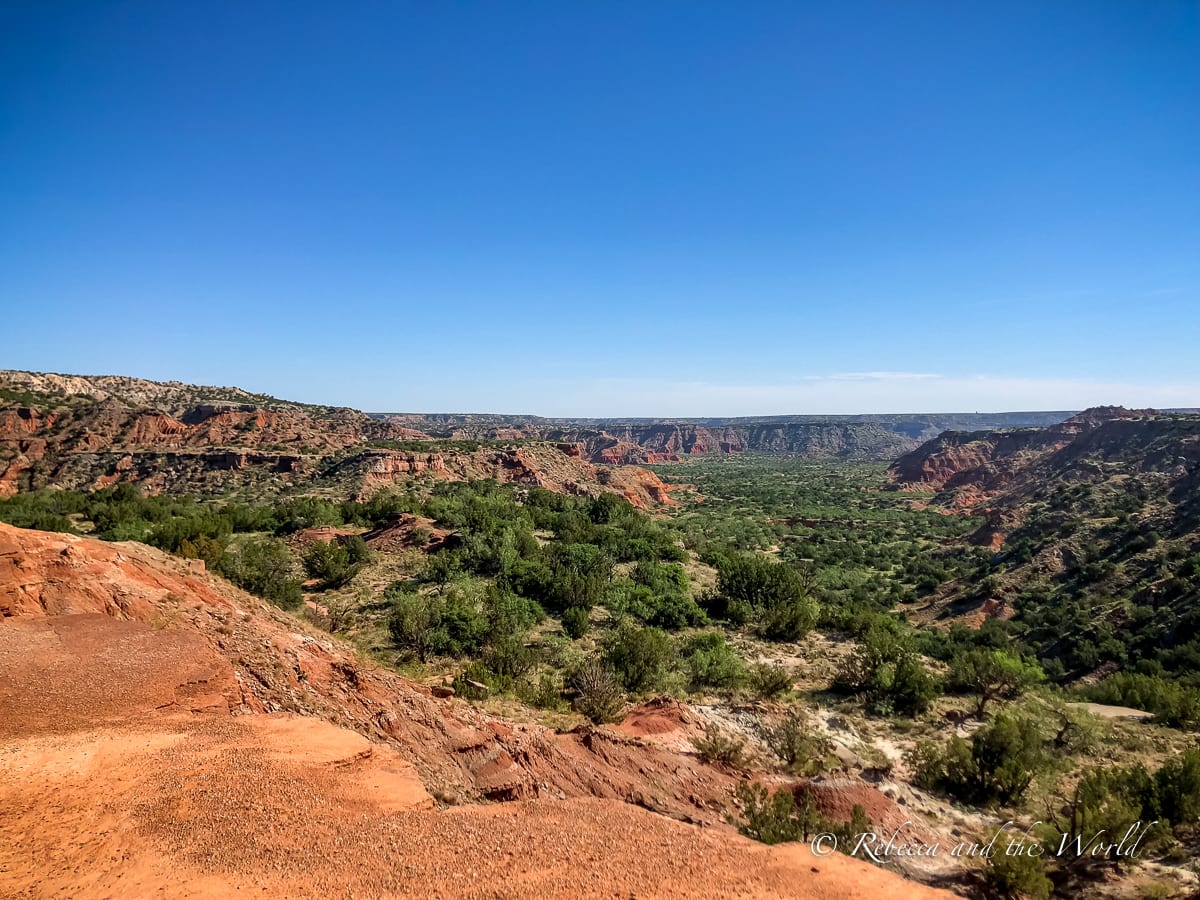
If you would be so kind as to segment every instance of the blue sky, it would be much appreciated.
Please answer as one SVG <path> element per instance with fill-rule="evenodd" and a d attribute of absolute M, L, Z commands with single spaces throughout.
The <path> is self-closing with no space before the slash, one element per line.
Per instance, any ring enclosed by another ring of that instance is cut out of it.
<path fill-rule="evenodd" d="M 1077 408 L 1095 403 L 1200 406 L 1200 6 L 1193 2 L 925 3 L 590 3 L 16 2 L 0 7 L 0 366 L 233 384 L 290 398 L 392 411 L 486 411 L 570 415 L 689 415 Z"/>

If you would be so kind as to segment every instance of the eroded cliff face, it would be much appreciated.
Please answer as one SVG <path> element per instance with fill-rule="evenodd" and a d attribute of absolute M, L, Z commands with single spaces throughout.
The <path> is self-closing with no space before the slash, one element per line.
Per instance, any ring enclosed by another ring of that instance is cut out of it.
<path fill-rule="evenodd" d="M 775 423 L 711 426 L 663 423 L 639 425 L 606 425 L 602 430 L 580 429 L 546 429 L 547 438 L 575 444 L 589 460 L 611 464 L 674 462 L 686 457 L 753 452 L 796 455 L 816 459 L 889 459 L 917 445 L 912 438 L 872 423 Z"/>
<path fill-rule="evenodd" d="M 956 498 L 955 506 L 971 506 L 987 495 L 1003 489 L 1020 470 L 1042 454 L 1067 446 L 1074 436 L 1057 428 L 991 433 L 970 433 L 948 432 L 896 460 L 890 470 L 890 480 L 903 489 L 929 491 L 961 491 L 962 497 Z"/>
<path fill-rule="evenodd" d="M 560 493 L 581 496 L 595 496 L 605 492 L 619 493 L 635 506 L 644 509 L 677 504 L 670 496 L 668 487 L 652 471 L 632 466 L 600 467 L 584 460 L 574 445 L 554 445 L 537 443 L 509 449 L 488 449 L 424 454 L 407 452 L 371 450 L 345 457 L 329 474 L 330 478 L 344 477 L 360 485 L 359 496 L 366 496 L 386 488 L 402 485 L 416 476 L 456 481 L 482 479 L 540 487 Z"/>
<path fill-rule="evenodd" d="M 206 387 L 112 376 L 77 376 L 0 371 L 0 496 L 45 487 L 88 489 L 134 481 L 148 490 L 214 494 L 233 490 L 267 494 L 319 486 L 356 496 L 411 479 L 491 477 L 576 493 L 616 490 L 641 507 L 671 502 L 665 486 L 649 473 L 626 468 L 711 454 L 772 453 L 815 459 L 887 460 L 915 447 L 917 438 L 945 422 L 978 421 L 972 416 L 818 417 L 688 421 L 551 420 L 528 416 L 448 415 L 371 416 L 352 409 L 304 405 L 228 387 Z M 985 442 L 969 447 L 948 437 L 941 456 L 905 464 L 925 471 L 905 470 L 904 478 L 942 487 L 957 472 L 984 467 L 1008 452 Z M 1059 414 L 1000 414 L 999 421 L 1054 420 Z M 472 449 L 465 441 L 513 445 Z"/>
<path fill-rule="evenodd" d="M 45 487 L 92 490 L 133 482 L 146 491 L 216 495 L 237 491 L 262 496 L 318 487 L 345 496 L 367 496 L 381 489 L 427 478 L 457 480 L 481 478 L 539 486 L 559 492 L 592 496 L 607 491 L 619 493 L 641 508 L 673 503 L 664 484 L 649 471 L 624 471 L 624 460 L 612 455 L 602 467 L 584 458 L 578 445 L 531 442 L 525 431 L 511 429 L 528 443 L 511 448 L 441 446 L 429 436 L 398 423 L 378 420 L 353 410 L 305 407 L 265 398 L 265 406 L 215 401 L 211 394 L 232 389 L 194 389 L 205 402 L 187 404 L 186 386 L 125 379 L 80 379 L 62 376 L 33 376 L 8 382 L 7 391 L 40 389 L 49 393 L 31 397 L 38 402 L 0 406 L 0 497 Z M 130 406 L 123 396 L 131 394 L 139 400 L 155 399 L 170 409 Z M 429 451 L 381 447 L 429 444 Z M 236 399 L 256 399 L 242 391 Z"/>
<path fill-rule="evenodd" d="M 319 433 L 311 421 L 258 410 L 213 410 L 211 415 L 196 415 L 192 424 L 157 410 L 132 410 L 108 399 L 56 410 L 19 406 L 0 410 L 0 497 L 19 491 L 47 487 L 85 490 L 106 487 L 119 482 L 138 482 L 151 491 L 218 492 L 225 486 L 243 486 L 275 477 L 298 478 L 316 471 L 314 448 L 303 442 L 312 437 L 319 446 L 339 448 L 354 440 L 353 431 Z"/>
<path fill-rule="evenodd" d="M 52 439 L 69 452 L 103 449 L 204 448 L 215 444 L 259 448 L 287 445 L 296 449 L 317 450 L 337 449 L 371 439 L 403 439 L 412 433 L 357 415 L 334 415 L 318 419 L 301 412 L 280 412 L 248 407 L 193 407 L 178 418 L 158 409 L 130 408 L 115 401 L 108 400 L 69 407 L 12 406 L 0 409 L 0 442 L 35 436 Z"/>
<path fill-rule="evenodd" d="M 1005 432 L 945 433 L 892 463 L 889 478 L 898 490 L 935 492 L 934 503 L 949 510 L 966 510 L 985 515 L 986 522 L 973 537 L 976 543 L 1000 551 L 1011 534 L 1036 523 L 1037 511 L 1058 492 L 1080 485 L 1110 491 L 1114 497 L 1133 491 L 1147 499 L 1158 497 L 1162 511 L 1174 509 L 1186 515 L 1191 507 L 1200 505 L 1194 486 L 1200 483 L 1200 416 L 1106 407 L 1089 410 L 1053 427 Z"/>
<path fill-rule="evenodd" d="M 331 472 L 363 467 L 362 491 L 406 477 L 466 477 L 461 472 L 489 469 L 503 478 L 531 483 L 594 485 L 609 474 L 581 469 L 577 474 L 541 474 L 563 466 L 540 449 L 532 466 L 518 459 L 490 460 L 460 446 L 444 452 L 437 442 L 486 442 L 506 444 L 558 444 L 560 452 L 604 469 L 667 462 L 709 454 L 776 453 L 815 459 L 889 460 L 917 446 L 918 439 L 959 423 L 1028 424 L 1062 421 L 1066 413 L 1010 413 L 993 415 L 791 416 L 764 419 L 694 420 L 558 420 L 527 416 L 423 414 L 370 415 L 348 408 L 299 404 L 231 387 L 209 387 L 114 376 L 78 376 L 0 370 L 0 497 L 21 490 L 55 486 L 85 488 L 135 479 L 153 490 L 219 491 L 222 476 L 233 489 L 282 490 Z M 617 476 L 621 491 L 640 502 L 666 494 L 646 474 Z M 369 466 L 344 465 L 349 457 L 385 448 L 392 454 L 372 457 Z M 431 444 L 428 453 L 412 445 Z"/>
<path fill-rule="evenodd" d="M 1082 457 L 1104 443 L 1124 453 L 1134 435 L 1151 433 L 1163 426 L 1154 422 L 1158 414 L 1153 410 L 1130 410 L 1118 407 L 1098 407 L 1079 414 L 1059 424 L 1050 427 L 986 432 L 946 432 L 897 459 L 891 466 L 889 476 L 892 483 L 902 488 L 939 491 L 969 488 L 977 499 L 1006 489 L 1027 469 L 1047 460 L 1050 454 L 1063 452 L 1062 462 L 1071 456 Z M 1167 417 L 1171 421 L 1187 421 L 1180 417 Z"/>
<path fill-rule="evenodd" d="M 556 441 L 575 445 L 587 460 L 608 464 L 669 462 L 696 455 L 739 453 L 777 453 L 820 459 L 891 460 L 945 431 L 957 431 L 1058 425 L 1070 417 L 1071 412 L 1017 412 L 988 414 L 971 413 L 819 416 L 809 415 L 720 419 L 550 419 L 531 416 L 504 416 L 481 414 L 379 414 L 375 418 L 441 438 L 459 440 L 489 440 L 519 438 Z"/>

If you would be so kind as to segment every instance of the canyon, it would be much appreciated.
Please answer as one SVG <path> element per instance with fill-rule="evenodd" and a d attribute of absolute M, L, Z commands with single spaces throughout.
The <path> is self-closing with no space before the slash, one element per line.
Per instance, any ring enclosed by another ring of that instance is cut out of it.
<path fill-rule="evenodd" d="M 422 478 L 457 480 L 488 477 L 578 494 L 618 493 L 642 508 L 671 504 L 668 488 L 655 475 L 639 466 L 705 455 L 768 453 L 815 459 L 890 460 L 951 426 L 993 427 L 1049 424 L 1065 419 L 1068 413 L 1010 413 L 993 415 L 875 416 L 785 416 L 769 419 L 681 420 L 556 420 L 528 416 L 369 414 L 347 408 L 296 403 L 231 387 L 209 387 L 116 376 L 88 376 L 0 371 L 0 496 L 47 487 L 87 491 L 131 482 L 150 492 L 259 497 L 299 491 L 365 497 L 381 489 Z"/>

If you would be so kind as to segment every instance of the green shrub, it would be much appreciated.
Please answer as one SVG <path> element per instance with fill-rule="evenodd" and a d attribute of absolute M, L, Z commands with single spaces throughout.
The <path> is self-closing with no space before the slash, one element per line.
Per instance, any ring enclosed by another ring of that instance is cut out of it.
<path fill-rule="evenodd" d="M 1107 851 L 1102 854 L 1094 853 L 1092 847 L 1097 835 L 1112 835 L 1114 842 L 1133 830 L 1140 832 L 1136 840 L 1139 852 L 1159 848 L 1169 840 L 1170 824 L 1162 810 L 1163 802 L 1157 779 L 1141 763 L 1123 768 L 1096 769 L 1086 773 L 1077 783 L 1074 792 L 1055 821 L 1044 828 L 1047 841 L 1063 847 L 1068 861 L 1083 857 L 1094 864 L 1104 860 L 1117 867 L 1129 859 Z"/>
<path fill-rule="evenodd" d="M 808 632 L 816 622 L 819 614 L 819 606 L 797 572 L 789 566 L 757 554 L 733 554 L 717 558 L 718 580 L 717 592 L 704 598 L 708 612 L 715 617 L 735 622 L 748 619 L 747 612 L 757 617 L 764 636 L 773 640 L 795 641 Z"/>
<path fill-rule="evenodd" d="M 1088 690 L 1086 694 L 1089 699 L 1098 703 L 1125 706 L 1154 713 L 1157 721 L 1167 725 L 1178 726 L 1193 725 L 1200 721 L 1200 690 L 1182 684 L 1176 679 L 1137 673 L 1116 673 Z"/>
<path fill-rule="evenodd" d="M 1038 722 L 1032 717 L 1002 714 L 972 735 L 971 750 L 977 771 L 976 782 L 976 794 L 986 800 L 994 800 L 1001 804 L 1011 804 L 1021 799 L 1035 778 L 1049 768 L 1053 761 L 1052 749 Z"/>
<path fill-rule="evenodd" d="M 436 615 L 435 628 L 430 640 L 430 649 L 436 654 L 450 656 L 477 655 L 492 629 L 488 617 L 481 608 L 477 587 L 469 584 L 455 584 L 442 595 L 421 597 Z"/>
<path fill-rule="evenodd" d="M 777 724 L 763 728 L 763 741 L 782 761 L 791 773 L 809 777 L 815 776 L 823 769 L 825 757 L 833 748 L 833 742 L 813 725 L 810 717 L 792 709 Z"/>
<path fill-rule="evenodd" d="M 604 646 L 604 662 L 630 693 L 659 689 L 675 658 L 674 648 L 668 635 L 659 629 L 651 627 L 639 627 L 623 621 L 620 626 L 605 639 Z"/>
<path fill-rule="evenodd" d="M 797 641 L 809 632 L 816 623 L 819 613 L 819 607 L 816 600 L 811 597 L 802 595 L 775 598 L 763 607 L 760 613 L 760 625 L 763 636 L 767 639 L 786 642 Z"/>
<path fill-rule="evenodd" d="M 1054 886 L 1047 876 L 1042 858 L 1024 853 L 1008 854 L 999 849 L 989 857 L 984 877 L 989 895 L 1004 900 L 1049 900 Z"/>
<path fill-rule="evenodd" d="M 491 636 L 484 650 L 483 661 L 492 672 L 511 681 L 528 672 L 537 661 L 532 649 L 526 645 L 525 634 L 518 632 L 506 632 Z"/>
<path fill-rule="evenodd" d="M 545 612 L 537 602 L 517 595 L 491 584 L 483 591 L 482 602 L 486 615 L 489 636 L 494 637 L 502 633 L 519 632 L 523 634 L 545 618 Z"/>
<path fill-rule="evenodd" d="M 617 721 L 624 706 L 624 697 L 618 680 L 603 664 L 600 660 L 592 659 L 584 662 L 571 678 L 570 683 L 576 694 L 574 705 L 576 710 L 596 724 Z"/>
<path fill-rule="evenodd" d="M 1189 749 L 1181 756 L 1164 763 L 1155 776 L 1155 786 L 1157 811 L 1174 825 L 1194 825 L 1200 821 L 1200 749 Z"/>
<path fill-rule="evenodd" d="M 969 744 L 960 737 L 955 736 L 945 743 L 929 740 L 919 741 L 906 755 L 906 761 L 912 773 L 913 784 L 932 792 L 941 790 L 952 792 L 964 788 L 977 775 Z"/>
<path fill-rule="evenodd" d="M 693 745 L 701 757 L 708 762 L 717 763 L 734 768 L 745 768 L 748 763 L 744 739 L 725 732 L 714 723 L 708 723 L 705 728 L 704 736 L 693 740 Z"/>
<path fill-rule="evenodd" d="M 969 743 L 958 736 L 941 745 L 931 742 L 919 743 L 907 756 L 915 784 L 926 789 L 943 791 L 963 801 L 981 804 L 1010 805 L 1021 800 L 1036 777 L 1052 769 L 1055 759 L 1055 748 L 1036 720 L 1028 716 L 1000 713 L 973 734 Z"/>
<path fill-rule="evenodd" d="M 741 660 L 721 632 L 707 632 L 691 637 L 686 644 L 682 654 L 693 688 L 708 688 L 735 689 L 745 679 L 745 669 Z"/>
<path fill-rule="evenodd" d="M 392 607 L 388 622 L 389 631 L 395 646 L 414 652 L 422 662 L 432 655 L 461 656 L 478 654 L 491 633 L 491 626 L 478 598 L 478 588 L 470 584 L 456 585 L 442 595 L 425 595 L 414 592 L 411 582 L 396 582 L 385 591 L 384 596 Z"/>
<path fill-rule="evenodd" d="M 542 635 L 539 648 L 543 662 L 551 668 L 561 671 L 574 671 L 583 663 L 583 657 L 580 651 L 572 641 L 564 635 L 552 633 L 547 633 Z"/>
<path fill-rule="evenodd" d="M 783 666 L 766 663 L 751 665 L 749 672 L 749 682 L 751 687 L 758 696 L 765 699 L 776 698 L 791 690 L 793 681 L 791 673 Z"/>
<path fill-rule="evenodd" d="M 811 794 L 805 793 L 800 802 L 788 788 L 781 788 L 772 793 L 761 783 L 743 782 L 737 786 L 736 796 L 743 809 L 744 822 L 738 824 L 739 832 L 755 840 L 768 844 L 805 840 L 821 829 L 822 823 Z"/>
<path fill-rule="evenodd" d="M 301 602 L 303 597 L 300 579 L 295 576 L 295 561 L 288 547 L 277 539 L 260 537 L 250 539 L 224 553 L 219 564 L 219 571 L 236 585 L 284 608 L 296 608 Z"/>
<path fill-rule="evenodd" d="M 878 619 L 870 627 L 851 656 L 841 666 L 835 684 L 840 688 L 864 694 L 869 710 L 880 714 L 916 714 L 925 710 L 938 692 L 938 687 L 926 669 L 911 637 L 894 620 Z"/>
<path fill-rule="evenodd" d="M 587 633 L 590 627 L 589 612 L 581 607 L 571 607 L 564 611 L 562 618 L 562 623 L 565 633 L 573 639 L 579 639 Z"/>
<path fill-rule="evenodd" d="M 654 560 L 643 560 L 638 562 L 631 575 L 631 584 L 626 604 L 629 612 L 648 624 L 665 629 L 672 630 L 705 624 L 707 620 L 705 613 L 692 599 L 689 592 L 686 572 L 681 565 L 660 563 Z"/>
<path fill-rule="evenodd" d="M 304 529 L 325 526 L 340 526 L 345 522 L 338 504 L 312 497 L 301 497 L 279 502 L 275 509 L 276 534 L 290 534 Z"/>
<path fill-rule="evenodd" d="M 562 684 L 559 678 L 551 673 L 545 673 L 535 680 L 518 682 L 518 695 L 523 702 L 542 709 L 558 710 L 564 707 Z"/>
<path fill-rule="evenodd" d="M 422 662 L 426 661 L 438 640 L 434 635 L 441 624 L 441 603 L 415 593 L 406 590 L 389 592 L 392 599 L 392 610 L 388 620 L 388 628 L 394 646 L 414 652 Z"/>
<path fill-rule="evenodd" d="M 543 586 L 547 594 L 543 597 L 534 597 L 551 609 L 564 610 L 573 606 L 589 610 L 606 599 L 612 583 L 613 559 L 600 547 L 586 543 L 566 543 L 548 547 L 550 580 Z"/>
<path fill-rule="evenodd" d="M 305 553 L 303 560 L 305 570 L 310 577 L 318 579 L 322 590 L 340 587 L 349 583 L 369 560 L 370 556 L 369 549 L 361 537 L 356 535 L 327 542 L 316 541 Z"/>

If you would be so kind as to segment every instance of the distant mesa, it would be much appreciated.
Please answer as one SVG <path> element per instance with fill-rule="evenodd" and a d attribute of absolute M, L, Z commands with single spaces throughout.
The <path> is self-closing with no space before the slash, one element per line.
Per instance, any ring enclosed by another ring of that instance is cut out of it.
<path fill-rule="evenodd" d="M 894 461 L 893 482 L 938 490 L 975 480 L 983 493 L 992 489 L 986 478 L 964 475 L 996 460 L 1062 442 L 1098 421 L 1149 415 L 1107 406 L 1074 415 L 1069 412 L 754 417 L 717 419 L 558 419 L 480 414 L 368 414 L 353 409 L 297 403 L 232 387 L 210 387 L 124 377 L 0 371 L 0 496 L 46 487 L 87 490 L 134 482 L 146 491 L 219 495 L 234 490 L 253 496 L 328 489 L 359 498 L 418 479 L 462 480 L 488 477 L 583 496 L 615 491 L 642 508 L 673 504 L 669 487 L 644 467 L 702 456 L 763 453 L 817 460 Z"/>

